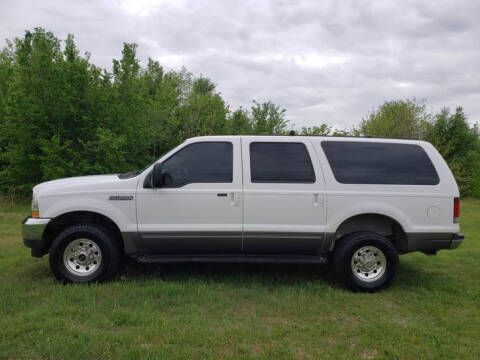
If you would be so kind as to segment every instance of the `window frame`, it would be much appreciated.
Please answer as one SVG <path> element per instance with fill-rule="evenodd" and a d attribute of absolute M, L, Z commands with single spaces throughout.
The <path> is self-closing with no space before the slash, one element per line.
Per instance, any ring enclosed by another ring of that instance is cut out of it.
<path fill-rule="evenodd" d="M 192 184 L 234 184 L 234 178 L 235 166 L 234 162 L 235 160 L 234 151 L 234 145 L 231 141 L 225 140 L 220 141 L 200 141 L 187 144 L 179 149 L 177 151 L 161 161 L 160 164 L 164 165 L 163 164 L 170 159 L 185 149 L 194 145 L 203 144 L 218 143 L 222 143 L 229 144 L 231 149 L 231 158 L 232 162 L 231 171 L 231 181 L 193 181 L 185 183 L 181 185 L 175 186 L 163 186 L 160 188 L 170 189 L 174 189 L 181 188 L 187 185 Z M 151 188 L 151 183 L 152 171 L 150 171 L 145 180 L 149 179 L 150 179 L 148 185 L 145 181 L 144 187 L 148 187 Z"/>
<path fill-rule="evenodd" d="M 438 186 L 440 183 L 440 177 L 436 167 L 429 154 L 423 147 L 418 144 L 408 143 L 379 142 L 352 141 L 332 140 L 323 140 L 320 145 L 328 165 L 335 181 L 339 184 L 345 185 L 386 186 Z M 423 153 L 430 164 L 436 177 L 436 181 L 428 184 L 408 183 L 397 183 L 363 182 L 349 182 L 341 181 L 336 173 L 328 155 L 324 147 L 324 143 L 340 143 L 344 144 L 347 143 L 362 144 L 366 143 L 370 144 L 393 145 L 409 146 L 419 148 Z"/>
<path fill-rule="evenodd" d="M 315 184 L 317 180 L 315 169 L 312 160 L 311 155 L 307 146 L 304 142 L 298 141 L 250 141 L 248 151 L 249 156 L 250 178 L 250 183 L 255 184 Z M 275 180 L 277 181 L 269 180 L 254 180 L 253 177 L 252 154 L 252 144 L 282 144 L 286 145 L 291 144 L 298 144 L 302 145 L 306 153 L 308 162 L 313 175 L 312 180 L 304 181 L 289 181 Z"/>

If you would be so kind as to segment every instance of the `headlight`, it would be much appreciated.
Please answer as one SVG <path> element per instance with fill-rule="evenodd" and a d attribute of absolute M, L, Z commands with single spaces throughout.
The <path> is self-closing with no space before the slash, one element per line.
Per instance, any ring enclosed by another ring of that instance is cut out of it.
<path fill-rule="evenodd" d="M 32 217 L 35 218 L 39 218 L 39 207 L 38 200 L 35 193 L 33 193 L 32 202 Z"/>

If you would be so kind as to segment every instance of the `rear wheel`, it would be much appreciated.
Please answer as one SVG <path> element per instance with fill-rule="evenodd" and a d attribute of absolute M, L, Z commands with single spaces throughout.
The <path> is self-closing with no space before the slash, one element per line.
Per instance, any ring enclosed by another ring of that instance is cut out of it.
<path fill-rule="evenodd" d="M 112 234 L 106 229 L 100 226 L 93 224 L 83 224 L 72 226 L 61 232 L 55 239 L 50 250 L 50 266 L 52 271 L 57 278 L 68 282 L 81 283 L 100 282 L 112 278 L 119 269 L 121 264 L 121 252 Z"/>
<path fill-rule="evenodd" d="M 388 239 L 381 235 L 369 232 L 357 232 L 346 236 L 339 240 L 335 248 L 333 255 L 333 260 L 336 272 L 339 277 L 349 289 L 356 291 L 367 291 L 372 292 L 380 290 L 388 286 L 394 278 L 398 264 L 398 255 L 396 249 Z"/>

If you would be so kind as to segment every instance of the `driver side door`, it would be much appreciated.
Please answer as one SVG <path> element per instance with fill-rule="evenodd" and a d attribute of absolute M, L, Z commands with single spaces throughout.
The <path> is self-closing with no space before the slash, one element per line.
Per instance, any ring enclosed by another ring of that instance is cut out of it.
<path fill-rule="evenodd" d="M 140 187 L 137 193 L 137 214 L 140 248 L 147 253 L 157 254 L 240 253 L 242 249 L 242 177 L 240 139 L 234 138 L 227 141 L 205 141 L 188 143 L 162 162 L 162 172 L 164 179 L 164 186 L 159 188 Z"/>

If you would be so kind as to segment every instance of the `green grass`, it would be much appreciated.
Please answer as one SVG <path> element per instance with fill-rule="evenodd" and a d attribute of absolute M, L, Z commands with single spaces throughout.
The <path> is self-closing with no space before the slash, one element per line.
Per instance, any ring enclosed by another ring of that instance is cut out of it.
<path fill-rule="evenodd" d="M 442 251 L 436 256 L 410 254 L 402 256 L 398 276 L 390 288 L 377 294 L 349 293 L 337 282 L 329 269 L 312 266 L 183 264 L 156 266 L 130 265 L 116 281 L 92 286 L 66 285 L 55 281 L 49 270 L 47 257 L 40 259 L 32 258 L 28 249 L 22 245 L 19 223 L 29 212 L 29 205 L 0 204 L 0 359 L 215 359 L 222 358 L 321 359 L 471 359 L 480 358 L 480 201 L 468 199 L 462 202 L 461 228 L 466 235 L 465 243 L 456 251 Z"/>

